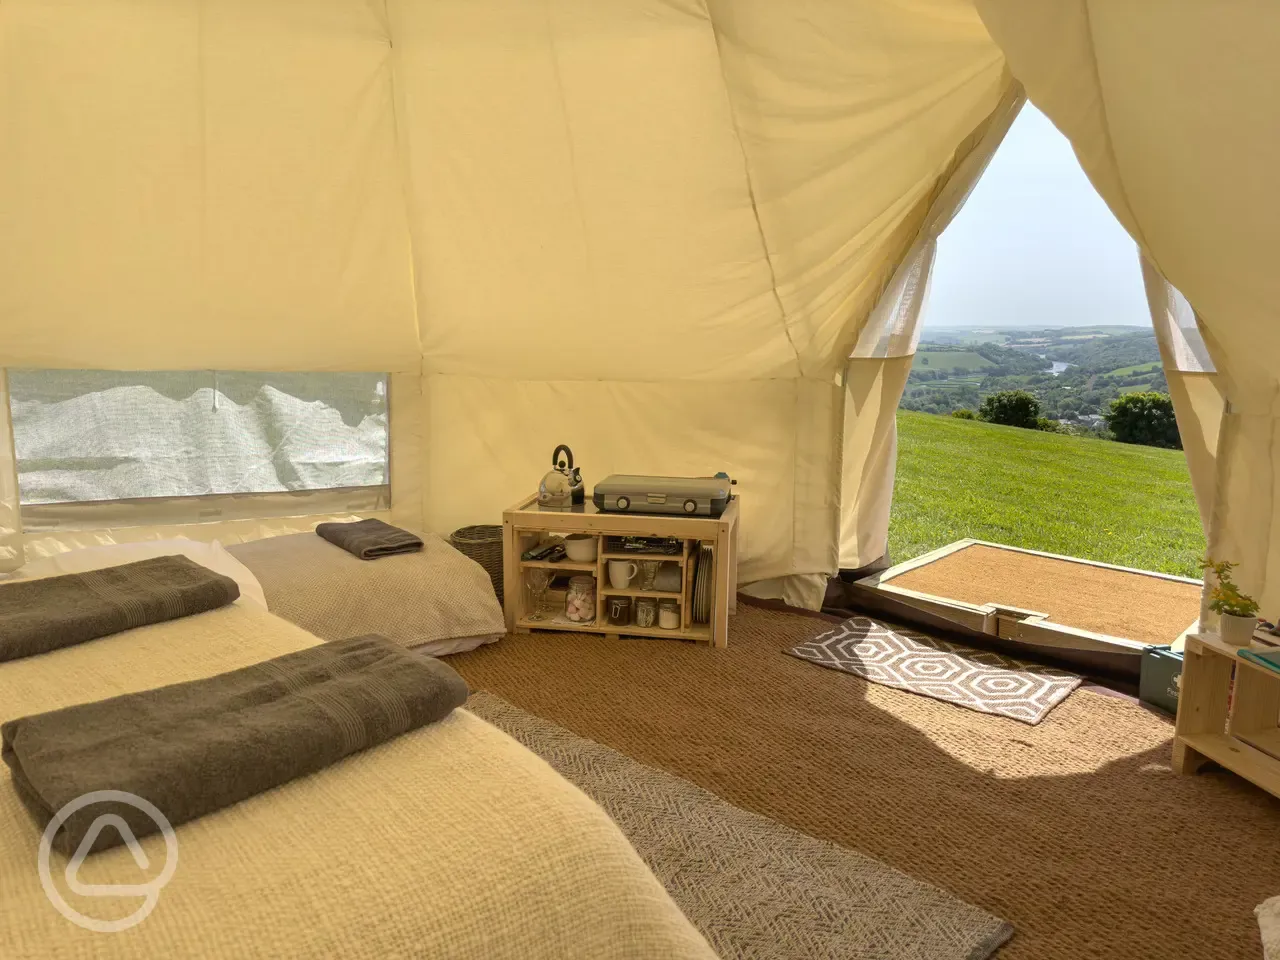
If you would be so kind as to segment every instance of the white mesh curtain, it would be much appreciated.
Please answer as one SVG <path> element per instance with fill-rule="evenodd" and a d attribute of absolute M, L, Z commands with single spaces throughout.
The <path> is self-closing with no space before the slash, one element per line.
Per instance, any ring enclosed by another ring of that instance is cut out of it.
<path fill-rule="evenodd" d="M 1140 255 L 1144 282 L 1154 328 L 1203 525 L 1208 534 L 1217 483 L 1217 454 L 1225 403 L 1222 385 L 1195 312 L 1184 296 L 1165 279 L 1146 255 Z"/>
<path fill-rule="evenodd" d="M 909 374 L 924 318 L 938 238 L 964 204 L 1026 99 L 1021 86 L 1011 81 L 1007 93 L 940 190 L 913 245 L 894 274 L 861 333 L 846 367 L 840 542 L 840 569 L 855 569 L 869 565 L 885 555 L 896 465 L 896 412 Z"/>
<path fill-rule="evenodd" d="M 202 371 L 7 370 L 0 408 L 0 551 L 10 546 L 14 567 L 20 559 L 21 532 L 193 522 L 270 515 L 328 514 L 385 508 L 388 492 L 388 377 L 374 373 L 281 373 Z"/>
<path fill-rule="evenodd" d="M 387 378 L 373 373 L 271 373 L 220 371 L 140 371 L 10 370 L 9 378 L 21 497 L 23 504 L 66 503 L 142 498 L 253 494 L 386 485 L 387 481 Z"/>
<path fill-rule="evenodd" d="M 7 370 L 0 369 L 0 572 L 15 570 L 24 563 L 23 536 L 21 521 L 16 463 L 10 413 Z"/>

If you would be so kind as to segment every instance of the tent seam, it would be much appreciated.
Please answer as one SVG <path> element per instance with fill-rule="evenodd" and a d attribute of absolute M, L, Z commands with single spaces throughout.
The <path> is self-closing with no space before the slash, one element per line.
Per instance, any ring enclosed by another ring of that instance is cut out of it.
<path fill-rule="evenodd" d="M 748 198 L 770 280 L 770 287 L 779 311 L 779 319 L 784 335 L 794 354 L 799 377 L 793 391 L 792 404 L 793 416 L 800 416 L 800 390 L 798 381 L 806 376 L 804 364 L 788 324 L 787 312 L 778 287 L 777 274 L 761 217 L 755 186 L 736 108 L 731 94 L 718 30 L 707 0 L 701 0 L 712 34 L 712 41 L 721 78 L 732 131 L 739 150 Z M 795 430 L 792 435 L 791 482 L 792 504 L 790 557 L 785 576 L 796 575 L 796 540 L 799 527 L 799 487 L 796 469 L 800 430 Z"/>
<path fill-rule="evenodd" d="M 402 130 L 399 103 L 400 97 L 396 63 L 398 56 L 392 34 L 391 17 L 387 0 L 382 0 L 383 26 L 385 30 L 388 50 L 387 65 L 393 135 L 399 169 L 400 192 L 404 218 L 405 231 L 410 255 L 410 282 L 415 324 L 415 332 L 419 346 L 419 375 L 421 375 L 422 361 L 423 324 L 417 296 L 419 286 L 417 250 L 414 237 L 413 222 L 414 204 L 410 185 L 411 159 L 407 133 Z"/>
<path fill-rule="evenodd" d="M 551 0 L 543 0 L 544 19 L 552 71 L 558 95 L 558 103 L 562 120 L 569 163 L 569 172 L 582 240 L 584 258 L 591 283 L 591 297 L 593 313 L 600 314 L 598 277 L 595 268 L 589 229 L 580 187 L 577 159 L 565 85 L 562 78 L 559 50 L 552 21 Z"/>
<path fill-rule="evenodd" d="M 771 290 L 779 311 L 779 317 L 783 332 L 796 358 L 797 369 L 801 377 L 806 376 L 804 364 L 788 323 L 787 311 L 778 288 L 777 274 L 761 217 L 756 190 L 736 108 L 730 90 L 730 84 L 726 73 L 719 33 L 716 26 L 715 19 L 706 0 L 701 1 L 711 28 L 713 43 L 720 75 L 724 86 L 725 101 L 729 112 L 730 123 L 742 162 L 745 183 L 753 218 L 755 222 L 765 262 L 769 272 Z"/>
<path fill-rule="evenodd" d="M 408 132 L 402 127 L 401 96 L 397 64 L 399 56 L 393 37 L 392 20 L 387 0 L 382 0 L 381 5 L 388 50 L 387 69 L 392 126 L 409 260 L 409 280 L 418 350 L 417 371 L 405 371 L 402 375 L 415 377 L 418 387 L 416 395 L 406 399 L 417 406 L 417 410 L 406 414 L 402 407 L 398 422 L 408 424 L 416 437 L 409 454 L 417 460 L 412 469 L 418 480 L 415 504 L 409 508 L 411 517 L 415 517 L 420 525 L 426 523 L 431 471 L 424 468 L 428 424 L 423 408 L 427 394 L 424 378 L 424 314 L 418 296 L 420 287 L 418 248 L 414 228 L 416 203 L 411 184 L 412 163 Z M 393 477 L 404 473 L 394 468 L 397 400 L 392 385 L 396 371 L 386 371 L 387 445 L 386 477 L 389 509 L 396 510 L 397 492 Z M 402 395 L 398 402 L 406 402 Z"/>
<path fill-rule="evenodd" d="M 1128 194 L 1124 176 L 1121 170 L 1111 133 L 1105 91 L 1101 76 L 1093 27 L 1090 0 L 1081 0 L 1090 49 L 1091 66 L 1097 90 L 1103 131 L 1107 153 L 1116 172 L 1118 187 L 1131 223 L 1137 235 L 1135 239 L 1142 248 L 1150 254 L 1150 250 Z M 1152 262 L 1159 266 L 1152 254 Z"/>

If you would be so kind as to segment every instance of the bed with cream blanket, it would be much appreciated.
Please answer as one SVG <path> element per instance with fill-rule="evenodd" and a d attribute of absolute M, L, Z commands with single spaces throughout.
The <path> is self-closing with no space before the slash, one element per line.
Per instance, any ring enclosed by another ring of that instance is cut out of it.
<path fill-rule="evenodd" d="M 714 955 L 605 814 L 533 753 L 463 709 L 443 720 L 341 761 L 337 765 L 177 827 L 177 867 L 149 917 L 122 933 L 83 930 L 55 910 L 41 886 L 36 858 L 41 834 L 6 775 L 0 781 L 0 938 L 5 959 L 250 957 L 445 958 L 452 960 L 661 958 L 710 960 Z M 40 656 L 0 664 L 0 721 L 239 668 L 320 642 L 314 636 L 252 605 L 236 604 L 191 617 L 127 631 Z M 149 863 L 141 869 L 126 845 L 91 855 L 76 877 L 84 884 L 138 884 L 157 876 L 165 861 L 165 838 L 156 834 L 139 841 Z M 52 880 L 72 907 L 89 917 L 110 920 L 133 913 L 141 897 L 91 897 L 70 892 L 64 875 L 66 859 L 53 854 Z"/>

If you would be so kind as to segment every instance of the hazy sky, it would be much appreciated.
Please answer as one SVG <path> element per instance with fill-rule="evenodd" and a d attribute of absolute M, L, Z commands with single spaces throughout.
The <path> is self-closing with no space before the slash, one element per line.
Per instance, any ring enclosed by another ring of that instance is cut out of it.
<path fill-rule="evenodd" d="M 1036 108 L 1027 103 L 965 205 L 941 237 L 925 319 L 925 326 L 1150 324 L 1135 245 L 1085 178 L 1068 142 Z"/>

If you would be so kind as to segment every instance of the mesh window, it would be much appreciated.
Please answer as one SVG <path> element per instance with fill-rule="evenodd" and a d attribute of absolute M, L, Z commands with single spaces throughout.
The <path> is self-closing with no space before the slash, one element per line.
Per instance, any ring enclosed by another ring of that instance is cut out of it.
<path fill-rule="evenodd" d="M 21 502 L 32 504 L 293 491 L 382 486 L 388 484 L 388 432 L 387 377 L 382 374 L 358 373 L 150 372 L 10 370 L 10 396 Z"/>

